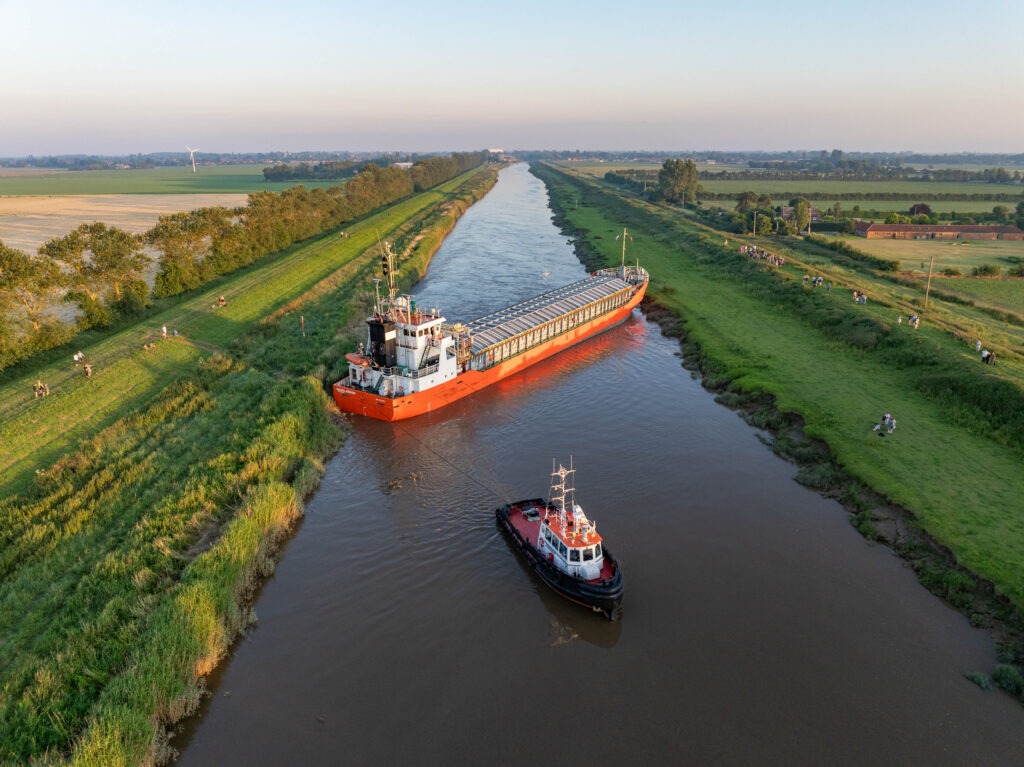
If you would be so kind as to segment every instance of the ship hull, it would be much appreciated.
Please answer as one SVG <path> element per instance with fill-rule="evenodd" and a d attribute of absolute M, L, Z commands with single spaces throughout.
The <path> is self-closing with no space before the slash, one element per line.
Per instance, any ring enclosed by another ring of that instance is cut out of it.
<path fill-rule="evenodd" d="M 387 421 L 396 421 L 416 417 L 439 409 L 487 387 L 623 322 L 640 302 L 645 294 L 646 284 L 639 288 L 626 304 L 567 331 L 541 344 L 483 370 L 466 370 L 455 378 L 424 391 L 391 397 L 350 387 L 340 382 L 333 384 L 333 394 L 336 404 L 343 411 Z"/>
<path fill-rule="evenodd" d="M 529 524 L 513 518 L 524 508 L 545 506 L 546 502 L 541 499 L 519 501 L 499 508 L 495 512 L 498 526 L 527 563 L 550 588 L 567 599 L 602 615 L 610 621 L 616 621 L 621 617 L 624 586 L 621 572 L 616 561 L 605 545 L 603 550 L 605 562 L 609 572 L 594 580 L 580 580 L 556 568 L 530 541 Z"/>

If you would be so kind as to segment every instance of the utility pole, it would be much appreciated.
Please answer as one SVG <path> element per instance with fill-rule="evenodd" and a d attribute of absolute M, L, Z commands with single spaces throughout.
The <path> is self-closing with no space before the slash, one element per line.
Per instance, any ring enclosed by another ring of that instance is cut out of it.
<path fill-rule="evenodd" d="M 928 306 L 931 278 L 932 280 L 932 275 L 934 260 L 934 254 L 932 254 L 930 260 L 928 277 L 926 287 L 926 296 L 924 305 L 926 309 Z"/>

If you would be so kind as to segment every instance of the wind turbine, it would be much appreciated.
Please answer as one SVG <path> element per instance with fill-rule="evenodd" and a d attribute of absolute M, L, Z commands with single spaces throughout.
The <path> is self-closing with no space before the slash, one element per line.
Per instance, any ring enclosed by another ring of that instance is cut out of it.
<path fill-rule="evenodd" d="M 186 145 L 185 149 L 186 148 L 189 152 L 189 159 L 192 165 L 193 173 L 196 173 L 196 165 L 195 161 L 194 154 L 199 149 L 194 149 Z"/>

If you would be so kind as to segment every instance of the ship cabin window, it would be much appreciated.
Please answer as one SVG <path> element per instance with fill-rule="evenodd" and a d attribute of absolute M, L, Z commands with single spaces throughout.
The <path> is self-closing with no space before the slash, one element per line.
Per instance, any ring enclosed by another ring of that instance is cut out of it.
<path fill-rule="evenodd" d="M 592 561 L 594 557 L 594 550 L 591 546 L 583 550 L 583 561 Z"/>
<path fill-rule="evenodd" d="M 567 551 L 567 547 L 563 542 L 559 541 L 558 544 L 559 551 L 562 557 L 565 558 Z"/>
<path fill-rule="evenodd" d="M 570 553 L 569 560 L 571 562 L 580 562 L 580 550 L 575 548 L 570 550 L 569 555 Z"/>
<path fill-rule="evenodd" d="M 596 557 L 600 557 L 601 555 L 601 544 L 596 544 L 594 548 L 595 556 Z"/>

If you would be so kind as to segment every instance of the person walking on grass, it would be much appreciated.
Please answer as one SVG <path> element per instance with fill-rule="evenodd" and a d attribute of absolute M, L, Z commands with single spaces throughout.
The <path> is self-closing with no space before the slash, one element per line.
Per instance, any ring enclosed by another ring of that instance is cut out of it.
<path fill-rule="evenodd" d="M 167 326 L 163 325 L 161 331 L 163 339 L 167 337 Z"/>

